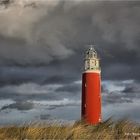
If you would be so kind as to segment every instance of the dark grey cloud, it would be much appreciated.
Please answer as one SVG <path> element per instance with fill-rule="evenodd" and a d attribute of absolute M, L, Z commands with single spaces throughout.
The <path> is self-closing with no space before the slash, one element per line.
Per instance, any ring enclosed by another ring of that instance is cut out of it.
<path fill-rule="evenodd" d="M 0 62 L 1 66 L 0 75 L 0 85 L 12 84 L 16 85 L 29 82 L 34 82 L 38 84 L 59 83 L 69 83 L 75 80 L 81 79 L 81 73 L 83 70 L 84 60 L 84 52 L 87 47 L 86 44 L 92 43 L 95 39 L 96 49 L 101 57 L 102 79 L 115 79 L 113 80 L 135 79 L 139 80 L 140 75 L 138 71 L 140 70 L 139 63 L 139 52 L 140 54 L 139 45 L 140 44 L 139 37 L 140 32 L 139 29 L 139 1 L 128 1 L 110 2 L 104 1 L 100 2 L 90 1 L 83 2 L 69 1 L 62 1 L 50 2 L 44 1 L 36 2 L 37 7 L 27 6 L 23 6 L 27 4 L 24 0 L 21 3 L 16 1 L 9 5 L 7 9 L 1 9 L 0 15 L 3 20 L 0 21 Z M 17 14 L 20 9 L 21 11 L 20 15 L 23 19 L 17 22 L 15 11 Z M 5 11 L 9 8 L 10 13 Z M 47 4 L 52 6 L 48 8 Z M 28 14 L 25 12 L 28 11 Z"/>
<path fill-rule="evenodd" d="M 123 81 L 116 81 L 113 85 L 112 83 L 112 87 L 111 87 L 103 85 L 102 91 L 103 105 L 111 104 L 120 103 L 132 103 L 136 100 L 139 100 L 140 98 L 140 83 L 135 81 L 131 81 L 127 83 L 126 81 L 126 83 Z M 112 88 L 113 86 L 113 89 L 110 90 L 110 88 Z M 108 84 L 110 84 L 109 82 Z"/>
<path fill-rule="evenodd" d="M 10 85 L 4 86 L 0 88 L 0 99 L 12 99 L 16 101 L 20 101 L 33 100 L 43 100 L 41 99 L 50 100 L 58 100 L 62 99 L 63 95 L 65 95 L 65 93 L 60 94 L 60 93 L 54 91 L 58 88 L 62 86 L 63 85 L 42 85 L 31 83 L 24 83 L 26 84 L 14 85 Z"/>
<path fill-rule="evenodd" d="M 126 102 L 127 103 L 132 103 L 134 99 L 134 97 L 132 98 L 129 96 L 122 93 L 122 92 L 117 91 L 115 92 L 107 93 L 107 95 L 103 95 L 103 105 L 110 104 L 121 103 L 119 104 L 124 103 Z"/>
<path fill-rule="evenodd" d="M 28 100 L 38 100 L 40 101 L 45 99 L 47 101 L 54 100 L 58 101 L 64 99 L 64 98 L 73 99 L 79 100 L 80 99 L 81 91 L 81 85 L 74 82 L 70 83 L 72 84 L 50 84 L 42 85 L 34 83 L 25 83 L 18 85 L 7 85 L 0 87 L 0 99 L 11 99 L 15 101 L 20 101 L 22 102 Z"/>
<path fill-rule="evenodd" d="M 49 114 L 41 114 L 40 117 L 41 120 L 46 120 L 51 119 L 51 115 Z"/>
<path fill-rule="evenodd" d="M 72 94 L 76 94 L 77 91 L 78 93 L 81 89 L 81 85 L 78 85 L 73 83 L 71 84 L 64 85 L 64 86 L 57 89 L 56 88 L 56 92 L 71 92 Z"/>
<path fill-rule="evenodd" d="M 25 83 L 29 81 L 42 84 L 51 83 L 60 83 L 71 82 L 80 79 L 83 68 L 84 62 L 83 62 L 86 45 L 95 40 L 96 48 L 101 58 L 102 76 L 103 79 L 135 79 L 139 80 L 140 75 L 138 71 L 140 70 L 139 63 L 139 41 L 139 33 L 140 35 L 139 26 L 139 1 L 102 2 L 89 1 L 85 2 L 76 2 L 72 1 L 66 2 L 54 2 L 49 4 L 54 5 L 49 8 L 45 5 L 39 5 L 39 7 L 25 7 L 20 5 L 22 16 L 17 18 L 25 17 L 25 21 L 21 22 L 16 23 L 14 27 L 6 24 L 3 25 L 9 27 L 3 32 L 1 32 L 0 41 L 0 57 L 1 65 L 17 66 L 22 68 L 15 68 L 15 75 L 14 72 L 8 75 L 9 71 L 1 70 L 1 85 L 8 84 L 16 84 Z M 8 19 L 15 10 L 17 5 L 10 4 L 9 8 L 11 8 L 11 14 L 4 15 L 4 19 L 1 24 Z M 31 11 L 36 11 L 31 21 L 26 20 L 32 15 L 23 13 L 27 10 L 30 14 Z M 22 26 L 24 22 L 28 25 L 26 25 L 27 30 L 23 30 Z M 46 12 L 40 11 L 40 7 L 47 10 Z M 13 34 L 14 31 L 21 34 Z M 45 67 L 39 70 L 37 67 Z M 11 19 L 13 24 L 16 20 Z M 40 16 L 39 12 L 43 13 L 41 17 Z M 32 21 L 35 17 L 35 23 Z M 33 68 L 26 68 L 31 66 Z"/>
<path fill-rule="evenodd" d="M 99 49 L 101 55 L 103 55 L 103 66 L 110 62 L 111 63 L 115 62 L 122 63 L 129 63 L 129 64 L 133 62 L 137 63 L 138 54 L 139 50 L 139 18 L 139 1 L 131 2 L 115 2 L 97 2 L 93 1 L 81 2 L 70 1 L 66 2 L 62 1 L 60 2 L 52 2 L 57 4 L 48 12 L 42 12 L 44 17 L 39 18 L 40 8 L 30 8 L 20 7 L 22 11 L 22 16 L 26 19 L 21 22 L 16 22 L 17 26 L 13 26 L 3 25 L 9 27 L 3 31 L 1 28 L 2 47 L 1 45 L 1 64 L 5 64 L 7 65 L 11 64 L 28 65 L 33 65 L 46 64 L 50 61 L 55 60 L 59 60 L 71 57 L 74 55 L 81 55 L 81 53 L 85 47 L 83 46 L 87 43 L 94 40 L 97 45 L 97 49 Z M 29 15 L 25 15 L 37 20 L 35 23 L 27 20 L 24 16 L 26 9 L 29 13 Z M 13 16 L 17 5 L 10 5 L 12 16 Z M 21 28 L 24 22 L 28 23 L 27 24 L 25 29 Z M 36 11 L 35 16 L 31 17 L 30 12 Z M 3 28 L 2 23 L 7 21 L 8 19 L 4 19 L 1 24 Z M 24 37 L 28 35 L 28 39 Z M 45 10 L 44 6 L 41 8 Z M 23 33 L 19 35 L 18 32 Z M 77 51 L 81 49 L 82 51 Z"/>
<path fill-rule="evenodd" d="M 135 84 L 130 84 L 126 85 L 125 89 L 122 91 L 127 94 L 128 93 L 135 93 L 133 94 L 138 93 L 140 93 L 140 84 L 138 83 L 133 83 Z"/>
<path fill-rule="evenodd" d="M 5 5 L 6 7 L 6 5 L 11 3 L 13 1 L 9 0 L 1 0 L 0 3 L 1 5 Z"/>
<path fill-rule="evenodd" d="M 1 109 L 1 111 L 7 109 L 15 109 L 23 111 L 22 110 L 24 111 L 25 110 L 30 110 L 34 108 L 34 104 L 30 102 L 17 102 L 15 103 L 3 106 Z"/>

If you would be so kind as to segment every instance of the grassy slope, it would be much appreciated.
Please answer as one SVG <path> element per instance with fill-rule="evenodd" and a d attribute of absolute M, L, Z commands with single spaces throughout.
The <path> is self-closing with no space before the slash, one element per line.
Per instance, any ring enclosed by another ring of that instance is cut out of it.
<path fill-rule="evenodd" d="M 139 134 L 140 136 L 140 126 L 125 119 L 114 122 L 110 119 L 107 120 L 96 126 L 89 125 L 85 123 L 80 121 L 71 126 L 69 125 L 61 125 L 61 126 L 57 124 L 47 125 L 47 124 L 43 126 L 44 125 L 33 125 L 18 127 L 14 126 L 2 128 L 0 128 L 0 140 L 22 140 L 26 139 L 33 140 L 38 140 L 42 139 L 46 140 L 50 139 L 53 140 L 57 139 L 62 140 L 60 139 L 67 140 L 82 140 L 80 139 L 87 140 L 92 140 L 96 139 L 100 140 L 109 140 L 118 139 L 116 140 L 125 139 L 134 139 L 136 136 L 136 140 L 138 137 L 140 138 Z"/>

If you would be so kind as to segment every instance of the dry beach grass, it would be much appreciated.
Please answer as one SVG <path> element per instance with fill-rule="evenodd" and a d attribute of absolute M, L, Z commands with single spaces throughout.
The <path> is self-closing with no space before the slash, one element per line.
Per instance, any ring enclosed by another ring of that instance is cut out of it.
<path fill-rule="evenodd" d="M 114 122 L 111 118 L 95 126 L 86 124 L 85 122 L 81 121 L 76 122 L 72 125 L 68 125 L 64 124 L 63 125 L 57 124 L 43 124 L 45 125 L 40 124 L 36 124 L 26 125 L 18 127 L 17 126 L 1 127 L 0 130 L 0 140 L 122 140 L 120 139 L 127 140 L 131 140 L 136 139 L 134 140 L 140 139 L 140 125 L 137 124 L 130 121 L 126 119 L 119 120 Z"/>

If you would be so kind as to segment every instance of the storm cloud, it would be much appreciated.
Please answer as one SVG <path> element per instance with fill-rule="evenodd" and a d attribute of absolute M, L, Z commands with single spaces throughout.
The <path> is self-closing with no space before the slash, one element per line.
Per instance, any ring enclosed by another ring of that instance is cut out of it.
<path fill-rule="evenodd" d="M 102 87 L 102 92 L 103 104 L 105 105 L 109 104 L 124 103 L 132 103 L 136 101 L 134 100 L 139 100 L 140 98 L 140 83 L 136 81 L 130 80 L 122 81 L 118 80 L 120 81 L 107 81 L 103 82 L 102 86 L 103 88 Z"/>
<path fill-rule="evenodd" d="M 120 2 L 112 2 L 80 1 L 82 2 L 68 1 L 29 1 L 22 0 L 20 1 L 14 1 L 10 3 L 6 8 L 0 10 L 0 19 L 1 17 L 0 26 L 1 43 L 0 52 L 0 65 L 35 65 L 46 64 L 55 60 L 68 58 L 77 55 L 79 49 L 84 49 L 86 44 L 95 40 L 95 44 L 97 44 L 97 49 L 104 58 L 103 65 L 106 65 L 108 61 L 117 63 L 121 62 L 122 64 L 126 62 L 133 64 L 137 63 L 139 56 L 139 36 L 140 32 L 139 27 L 139 8 L 140 2 Z M 32 2 L 37 6 L 32 6 Z"/>
<path fill-rule="evenodd" d="M 31 112 L 39 102 L 49 107 L 48 103 L 51 103 L 50 108 L 51 111 L 63 106 L 71 107 L 80 105 L 81 93 L 81 77 L 84 67 L 84 53 L 89 44 L 95 44 L 95 48 L 99 54 L 101 65 L 103 107 L 118 104 L 123 104 L 131 106 L 136 100 L 140 98 L 139 91 L 140 93 L 140 46 L 140 1 L 118 1 L 112 0 L 108 1 L 102 0 L 103 1 L 89 0 L 85 1 L 81 0 L 65 1 L 67 0 L 57 0 L 53 1 L 49 0 L 1 0 L 0 3 L 0 95 L 1 103 L 3 100 L 12 101 L 10 104 L 2 104 L 3 111 L 9 109 L 15 109 L 20 112 L 24 108 Z M 39 118 L 46 118 L 49 116 L 41 116 L 42 112 L 39 114 Z M 33 102 L 33 104 L 28 104 L 28 101 Z"/>
<path fill-rule="evenodd" d="M 11 105 L 3 106 L 1 109 L 1 111 L 7 109 L 11 109 L 24 110 L 29 110 L 33 108 L 33 104 L 29 102 L 16 102 L 18 103 L 9 104 Z"/>

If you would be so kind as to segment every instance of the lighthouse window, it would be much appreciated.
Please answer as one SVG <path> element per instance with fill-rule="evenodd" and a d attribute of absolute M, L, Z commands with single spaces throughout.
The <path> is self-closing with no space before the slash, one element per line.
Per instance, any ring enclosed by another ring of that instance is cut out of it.
<path fill-rule="evenodd" d="M 93 57 L 92 53 L 90 53 L 89 56 L 91 59 Z"/>

